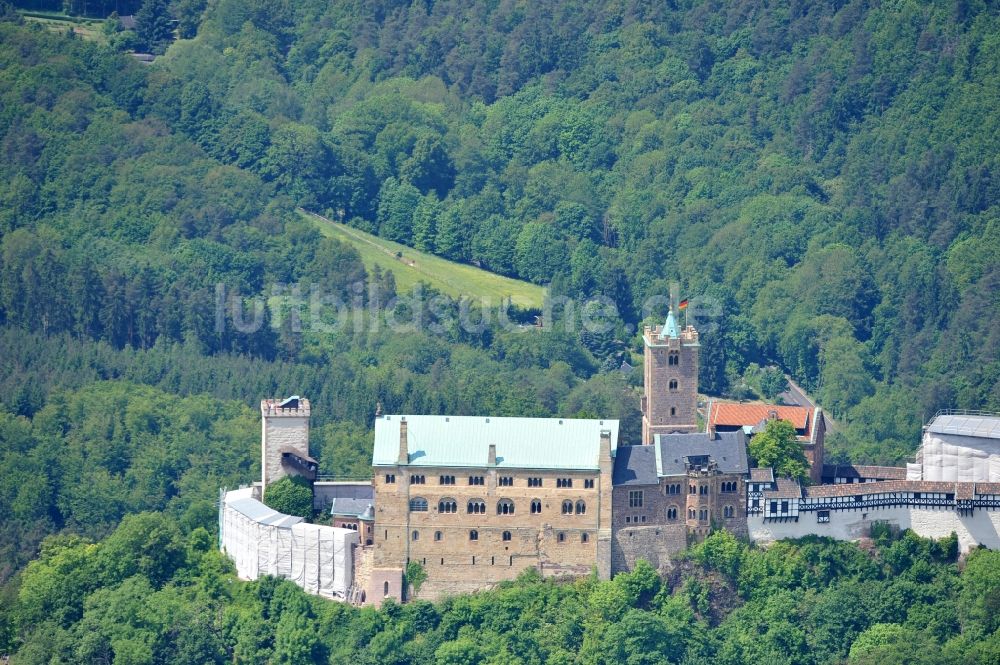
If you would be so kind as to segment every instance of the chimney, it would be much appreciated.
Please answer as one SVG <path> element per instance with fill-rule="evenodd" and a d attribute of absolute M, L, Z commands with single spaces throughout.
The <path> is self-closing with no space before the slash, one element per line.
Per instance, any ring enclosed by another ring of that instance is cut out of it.
<path fill-rule="evenodd" d="M 601 430 L 600 437 L 599 462 L 610 462 L 611 458 L 611 430 Z"/>
<path fill-rule="evenodd" d="M 408 464 L 408 455 L 407 422 L 404 415 L 400 420 L 399 433 L 399 441 L 398 464 L 403 465 Z"/>
<path fill-rule="evenodd" d="M 496 446 L 495 444 L 489 444 L 488 455 L 488 465 L 492 467 L 492 466 L 496 466 L 497 461 Z"/>

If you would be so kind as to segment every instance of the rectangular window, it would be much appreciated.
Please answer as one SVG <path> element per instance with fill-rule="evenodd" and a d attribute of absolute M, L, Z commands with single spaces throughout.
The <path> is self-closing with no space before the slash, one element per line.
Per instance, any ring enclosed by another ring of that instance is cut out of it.
<path fill-rule="evenodd" d="M 542 487 L 542 478 L 536 477 L 529 477 L 527 480 L 527 487 Z"/>
<path fill-rule="evenodd" d="M 776 514 L 777 512 L 777 505 L 778 507 L 777 501 L 771 501 L 770 504 L 770 511 L 768 511 L 772 514 Z"/>
<path fill-rule="evenodd" d="M 594 479 L 585 479 L 584 482 L 584 488 L 587 489 L 592 489 L 595 487 L 595 483 Z"/>
<path fill-rule="evenodd" d="M 828 523 L 830 520 L 830 510 L 821 510 L 817 512 L 817 521 L 820 523 Z"/>
<path fill-rule="evenodd" d="M 642 489 L 637 491 L 629 491 L 629 508 L 639 508 L 643 507 L 643 493 Z"/>
<path fill-rule="evenodd" d="M 480 486 L 484 485 L 484 476 L 473 476 L 469 478 L 469 486 Z"/>
<path fill-rule="evenodd" d="M 782 501 L 781 504 L 781 513 L 787 513 L 789 510 L 789 502 L 787 501 Z"/>
<path fill-rule="evenodd" d="M 455 485 L 456 481 L 455 480 L 455 476 L 451 475 L 444 475 L 439 477 L 439 485 Z"/>
<path fill-rule="evenodd" d="M 498 478 L 498 485 L 508 487 L 513 485 L 513 477 L 502 476 Z"/>
<path fill-rule="evenodd" d="M 393 484 L 396 482 L 395 475 L 393 474 L 386 474 L 385 477 L 385 483 L 388 484 Z"/>

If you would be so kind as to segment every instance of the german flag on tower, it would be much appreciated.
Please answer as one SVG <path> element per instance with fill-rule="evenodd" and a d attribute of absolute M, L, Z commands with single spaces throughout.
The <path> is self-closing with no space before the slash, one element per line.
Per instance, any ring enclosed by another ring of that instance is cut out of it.
<path fill-rule="evenodd" d="M 685 310 L 688 306 L 689 302 L 689 300 L 685 298 L 685 299 L 681 300 L 678 305 L 678 309 L 681 311 Z"/>

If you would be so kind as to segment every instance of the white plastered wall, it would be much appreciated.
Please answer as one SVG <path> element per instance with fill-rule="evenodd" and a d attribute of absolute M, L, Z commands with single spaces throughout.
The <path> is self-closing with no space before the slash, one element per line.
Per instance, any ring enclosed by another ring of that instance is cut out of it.
<path fill-rule="evenodd" d="M 798 522 L 765 522 L 761 515 L 752 515 L 747 518 L 751 540 L 764 543 L 787 538 L 798 538 L 810 535 L 825 536 L 840 540 L 856 540 L 868 535 L 872 522 L 885 522 L 903 529 L 909 528 L 919 535 L 928 538 L 944 538 L 954 532 L 958 535 L 960 551 L 965 552 L 980 544 L 992 549 L 1000 549 L 1000 511 L 989 511 L 978 509 L 971 515 L 962 516 L 953 509 L 935 509 L 919 507 L 894 507 L 857 511 L 830 511 L 830 522 L 818 524 L 815 512 L 801 512 Z"/>

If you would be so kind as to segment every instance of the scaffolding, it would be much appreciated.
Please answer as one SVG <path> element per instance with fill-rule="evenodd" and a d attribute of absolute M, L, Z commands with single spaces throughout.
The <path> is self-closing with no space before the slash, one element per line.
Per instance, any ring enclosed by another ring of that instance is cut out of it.
<path fill-rule="evenodd" d="M 253 487 L 223 493 L 220 504 L 220 548 L 233 560 L 240 578 L 251 581 L 267 575 L 289 579 L 309 593 L 331 598 L 345 599 L 353 585 L 353 548 L 358 545 L 359 534 L 353 530 L 305 523 L 302 518 L 283 514 L 271 509 L 253 497 Z"/>

